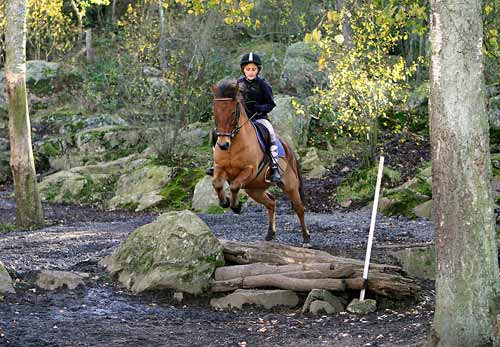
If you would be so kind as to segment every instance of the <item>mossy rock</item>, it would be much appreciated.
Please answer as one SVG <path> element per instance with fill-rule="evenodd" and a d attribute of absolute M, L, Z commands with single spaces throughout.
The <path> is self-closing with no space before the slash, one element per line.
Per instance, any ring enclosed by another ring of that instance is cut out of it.
<path fill-rule="evenodd" d="M 130 235 L 111 256 L 103 260 L 111 275 L 117 277 L 122 284 L 134 292 L 168 288 L 189 293 L 196 294 L 209 290 L 212 276 L 216 268 L 224 265 L 223 248 L 209 228 L 194 212 L 184 211 L 166 213 L 162 215 L 154 222 L 143 226 L 134 231 Z"/>
<path fill-rule="evenodd" d="M 45 201 L 60 203 L 77 204 L 82 204 L 102 207 L 107 200 L 109 200 L 114 193 L 114 189 L 116 182 L 116 178 L 111 175 L 102 174 L 86 175 L 76 172 L 66 171 L 62 171 L 46 177 L 39 185 L 40 194 Z"/>
<path fill-rule="evenodd" d="M 109 202 L 108 206 L 113 209 L 116 208 L 133 208 L 136 210 L 143 210 L 157 207 L 163 202 L 164 198 L 161 189 L 170 183 L 174 174 L 174 169 L 166 166 L 145 166 L 124 174 L 119 179 L 117 184 L 115 196 Z"/>
<path fill-rule="evenodd" d="M 431 198 L 429 196 L 420 194 L 414 191 L 406 189 L 382 198 L 380 204 L 380 210 L 383 214 L 391 216 L 405 216 L 412 219 L 417 218 L 414 208 L 429 200 Z"/>

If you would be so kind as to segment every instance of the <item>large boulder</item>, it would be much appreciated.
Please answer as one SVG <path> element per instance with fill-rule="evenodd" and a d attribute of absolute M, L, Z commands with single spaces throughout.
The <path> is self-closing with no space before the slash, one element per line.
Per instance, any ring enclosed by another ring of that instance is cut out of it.
<path fill-rule="evenodd" d="M 307 138 L 307 132 L 309 125 L 309 119 L 304 116 L 297 114 L 292 104 L 292 98 L 287 95 L 276 95 L 275 100 L 276 106 L 273 110 L 270 116 L 273 126 L 279 135 L 296 150 L 302 145 L 304 144 Z"/>
<path fill-rule="evenodd" d="M 13 282 L 10 276 L 2 262 L 0 260 L 0 293 L 3 294 L 10 293 L 14 293 L 15 291 L 13 286 Z"/>
<path fill-rule="evenodd" d="M 327 82 L 327 78 L 326 74 L 318 70 L 318 56 L 310 44 L 305 42 L 297 42 L 288 47 L 285 55 L 280 83 L 281 91 L 287 94 L 305 96 L 312 95 L 312 88 L 324 86 Z"/>
<path fill-rule="evenodd" d="M 172 212 L 161 215 L 155 222 L 143 226 L 133 231 L 130 235 L 111 256 L 105 259 L 103 263 L 112 276 L 116 276 L 123 285 L 134 292 L 142 292 L 146 290 L 162 289 L 167 288 L 194 294 L 202 293 L 209 288 L 212 275 L 216 268 L 224 265 L 223 248 L 209 228 L 197 215 L 189 211 L 185 210 L 178 212 Z"/>
<path fill-rule="evenodd" d="M 160 193 L 161 189 L 171 181 L 174 172 L 173 168 L 165 166 L 144 166 L 132 172 L 124 174 L 118 179 L 115 196 L 109 202 L 109 207 L 113 209 L 125 207 L 132 208 L 138 211 L 153 207 L 160 203 L 164 199 Z"/>

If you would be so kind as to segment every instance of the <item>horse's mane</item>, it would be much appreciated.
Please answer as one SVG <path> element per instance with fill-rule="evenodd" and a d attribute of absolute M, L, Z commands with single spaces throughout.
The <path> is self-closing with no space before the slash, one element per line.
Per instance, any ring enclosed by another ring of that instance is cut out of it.
<path fill-rule="evenodd" d="M 217 91 L 215 96 L 218 98 L 231 98 L 236 100 L 238 96 L 239 89 L 238 85 L 237 80 L 233 79 L 226 79 L 219 81 L 217 84 Z"/>

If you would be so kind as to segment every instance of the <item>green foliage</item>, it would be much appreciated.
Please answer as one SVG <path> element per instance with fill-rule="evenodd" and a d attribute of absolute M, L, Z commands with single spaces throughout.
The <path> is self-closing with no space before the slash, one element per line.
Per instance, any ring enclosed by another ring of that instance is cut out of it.
<path fill-rule="evenodd" d="M 408 189 L 405 189 L 387 197 L 395 202 L 393 203 L 383 210 L 383 214 L 391 216 L 405 216 L 409 218 L 414 218 L 416 217 L 413 211 L 415 207 L 429 200 L 427 196 L 420 195 L 413 191 Z"/>
<path fill-rule="evenodd" d="M 207 213 L 210 214 L 223 214 L 225 211 L 225 209 L 218 205 L 212 205 L 207 209 Z"/>
<path fill-rule="evenodd" d="M 191 208 L 191 200 L 193 192 L 197 182 L 204 176 L 203 170 L 198 169 L 190 170 L 181 168 L 176 174 L 174 179 L 171 180 L 160 192 L 160 194 L 163 198 L 160 208 L 164 208 L 170 210 L 182 210 Z"/>
<path fill-rule="evenodd" d="M 406 81 L 415 69 L 415 65 L 408 66 L 402 57 L 394 56 L 393 52 L 399 41 L 408 34 L 404 31 L 405 18 L 398 18 L 395 7 L 385 7 L 371 2 L 342 12 L 330 11 L 327 15 L 327 19 L 319 29 L 306 36 L 307 40 L 315 42 L 320 51 L 319 68 L 327 71 L 329 80 L 328 89 L 315 89 L 316 98 L 313 103 L 319 117 L 326 113 L 332 117 L 336 132 L 333 136 L 351 136 L 362 144 L 364 148 L 363 153 L 364 165 L 369 166 L 374 163 L 380 126 L 388 126 L 387 120 L 395 102 L 404 102 L 404 93 L 407 88 Z M 342 18 L 348 18 L 352 32 L 348 42 L 342 34 Z M 401 130 L 401 126 L 396 124 L 393 130 L 397 132 Z"/>
<path fill-rule="evenodd" d="M 336 193 L 336 201 L 341 202 L 351 200 L 358 203 L 365 203 L 371 200 L 375 194 L 375 190 L 378 168 L 376 167 L 372 167 L 370 168 L 362 168 L 354 171 L 338 186 Z M 387 167 L 385 167 L 383 171 L 383 181 L 392 184 L 400 180 L 400 173 Z"/>

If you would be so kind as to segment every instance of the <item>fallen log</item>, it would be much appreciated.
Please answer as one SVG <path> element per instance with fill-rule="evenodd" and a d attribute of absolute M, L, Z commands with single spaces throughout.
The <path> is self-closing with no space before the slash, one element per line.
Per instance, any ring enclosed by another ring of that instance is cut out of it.
<path fill-rule="evenodd" d="M 220 280 L 216 280 L 212 282 L 212 292 L 224 292 L 242 288 L 278 287 L 284 289 L 292 289 L 290 288 L 283 288 L 281 284 L 277 286 L 273 276 L 281 275 L 280 279 L 288 284 L 293 282 L 297 289 L 297 291 L 309 291 L 310 284 L 304 285 L 305 282 L 297 281 L 291 281 L 281 278 L 286 277 L 292 279 L 314 280 L 323 279 L 347 279 L 351 280 L 350 276 L 354 275 L 354 270 L 348 266 L 334 270 L 315 270 L 291 272 L 284 273 L 264 274 L 243 277 L 227 278 Z M 323 282 L 315 281 L 312 285 L 322 285 Z M 324 282 L 330 287 L 334 282 Z M 327 289 L 329 288 L 316 287 L 312 289 Z M 339 285 L 336 281 L 335 288 Z M 347 288 L 351 288 L 348 284 Z M 357 287 L 351 289 L 358 289 Z"/>
<path fill-rule="evenodd" d="M 323 264 L 328 263 L 331 269 L 352 269 L 352 274 L 343 278 L 341 282 L 344 288 L 356 290 L 363 288 L 364 282 L 362 278 L 363 268 L 363 262 L 358 260 L 333 256 L 326 252 L 317 250 L 307 249 L 263 241 L 258 242 L 244 243 L 235 241 L 221 240 L 226 260 L 240 264 L 254 264 L 246 268 L 238 268 L 234 270 L 221 270 L 221 275 L 224 280 L 214 282 L 214 291 L 226 291 L 243 288 L 273 287 L 277 284 L 283 283 L 283 277 L 292 279 L 293 275 L 279 272 L 280 266 L 290 266 L 288 269 L 300 269 L 300 265 L 305 269 L 309 266 L 313 267 L 317 264 Z M 375 294 L 396 299 L 402 299 L 415 296 L 421 288 L 412 278 L 404 276 L 400 267 L 389 265 L 371 263 L 366 290 Z M 320 276 L 310 273 L 295 276 L 302 276 L 301 280 L 306 282 L 316 280 L 308 277 Z M 297 287 L 299 291 L 304 291 L 311 286 L 304 284 Z M 336 271 L 335 270 L 315 270 L 321 272 Z M 264 275 L 261 271 L 274 271 Z M 313 289 L 329 289 L 324 287 L 316 287 Z M 280 276 L 281 282 L 273 279 Z M 313 285 L 320 285 L 321 281 L 317 281 Z M 324 269 L 326 265 L 316 265 Z M 251 277 L 268 276 L 255 279 Z M 277 288 L 292 289 L 278 286 Z M 230 276 L 242 275 L 236 278 Z M 335 288 L 341 288 L 337 283 Z M 250 283 L 256 287 L 249 287 Z M 254 263 L 266 263 L 258 265 Z M 299 266 L 295 268 L 290 265 Z"/>
<path fill-rule="evenodd" d="M 318 278 L 336 278 L 349 277 L 353 272 L 352 267 L 340 267 L 336 270 L 334 265 L 329 263 L 300 264 L 280 265 L 260 263 L 253 264 L 218 267 L 215 272 L 215 281 L 222 281 L 240 277 L 257 276 L 255 275 L 272 274 L 311 271 L 327 271 L 328 275 Z M 338 275 L 334 272 L 328 272 L 329 271 L 338 271 Z"/>
<path fill-rule="evenodd" d="M 350 265 L 356 268 L 358 267 L 362 269 L 364 265 L 363 261 L 359 260 L 334 256 L 324 251 L 279 244 L 274 242 L 261 241 L 244 243 L 244 242 L 225 240 L 219 240 L 224 248 L 223 252 L 226 260 L 232 262 L 240 264 L 264 263 L 281 265 L 294 264 L 329 263 L 334 265 L 332 266 Z M 386 272 L 397 272 L 402 269 L 396 266 L 371 263 L 369 269 L 376 269 Z"/>

